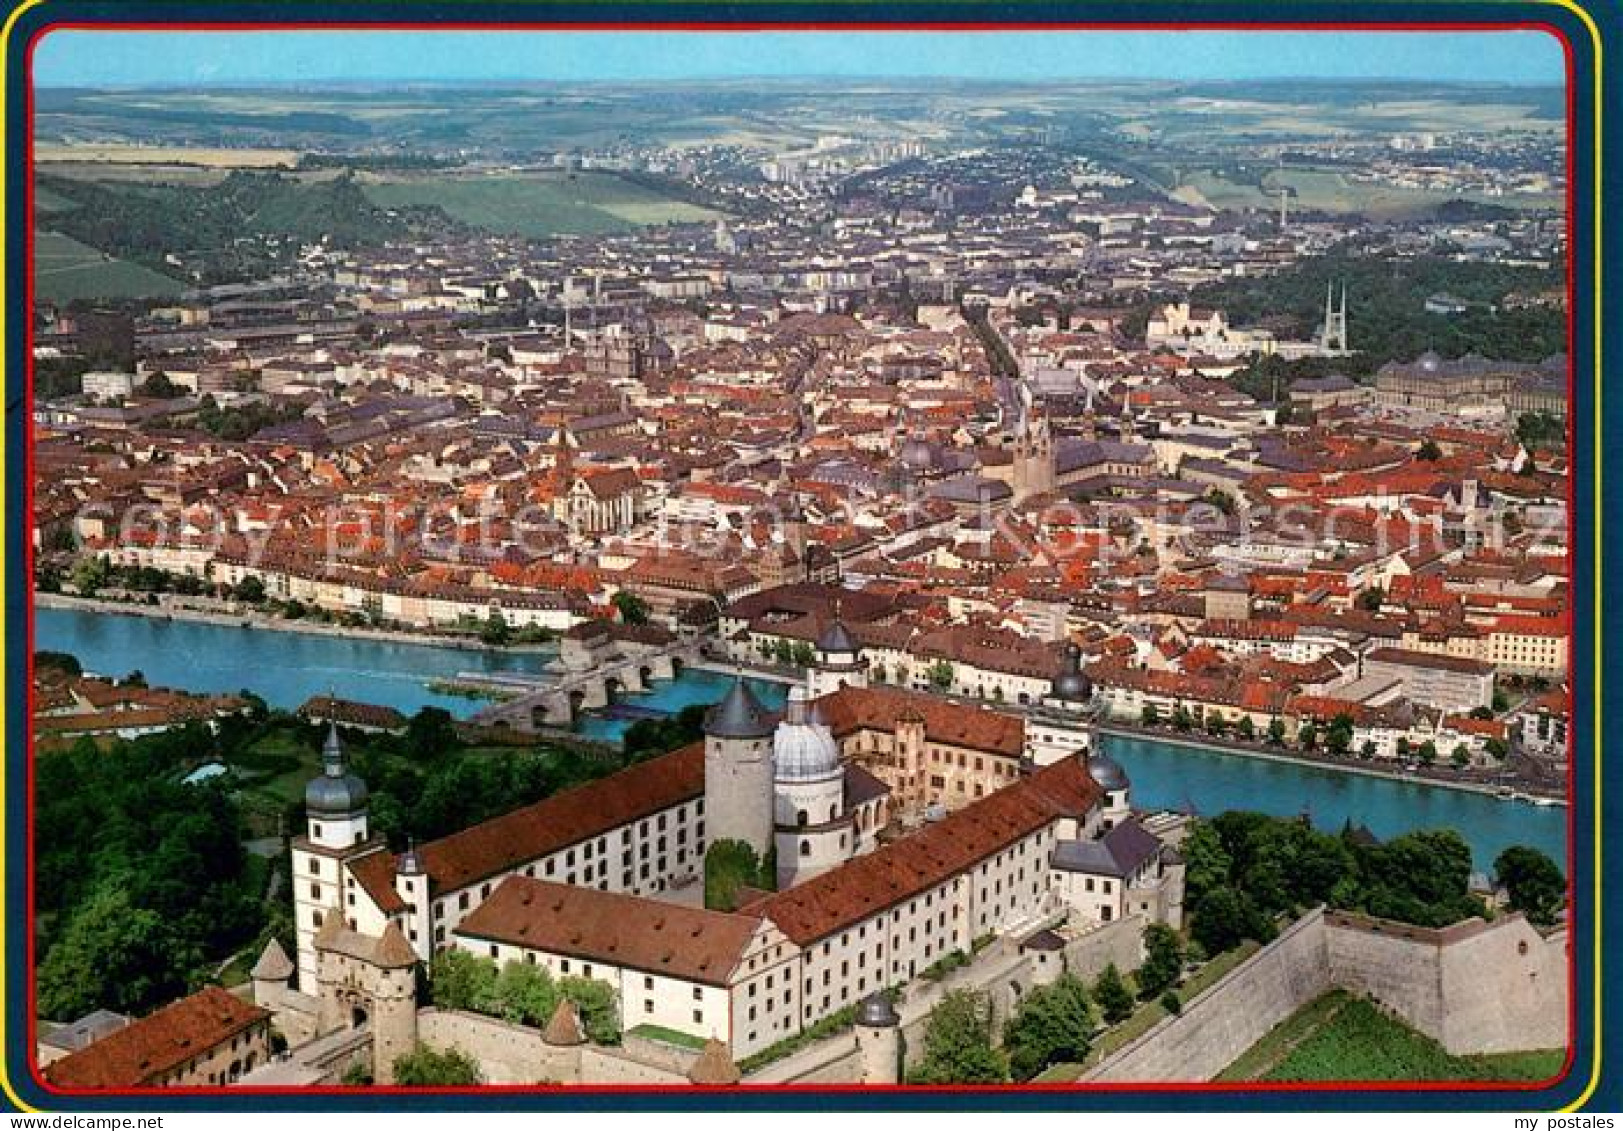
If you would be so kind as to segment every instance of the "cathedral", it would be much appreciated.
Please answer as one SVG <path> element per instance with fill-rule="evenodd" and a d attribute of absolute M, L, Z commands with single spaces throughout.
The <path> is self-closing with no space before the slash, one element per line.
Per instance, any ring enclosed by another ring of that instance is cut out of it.
<path fill-rule="evenodd" d="M 736 1061 L 993 938 L 1075 929 L 1132 915 L 1177 924 L 1181 917 L 1183 863 L 1132 814 L 1125 773 L 1091 741 L 1093 690 L 1074 648 L 1049 700 L 1025 718 L 892 687 L 869 687 L 861 650 L 836 615 L 818 637 L 815 663 L 778 713 L 765 707 L 741 677 L 706 715 L 703 741 L 398 854 L 368 826 L 368 787 L 349 770 L 336 729 L 328 731 L 321 772 L 306 788 L 307 829 L 292 845 L 297 960 L 267 953 L 255 992 L 293 1042 L 370 1025 L 377 1079 L 388 1081 L 394 1057 L 415 1044 L 415 972 L 437 952 L 454 946 L 500 962 L 540 963 L 554 975 L 595 978 L 611 985 L 627 1028 L 644 1023 L 723 1043 Z M 722 840 L 742 841 L 775 864 L 776 892 L 746 890 L 731 911 L 702 907 L 704 853 Z"/>

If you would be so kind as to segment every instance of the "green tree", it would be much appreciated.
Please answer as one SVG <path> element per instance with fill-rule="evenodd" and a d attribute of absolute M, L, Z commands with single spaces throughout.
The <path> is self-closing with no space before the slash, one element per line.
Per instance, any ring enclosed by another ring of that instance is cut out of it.
<path fill-rule="evenodd" d="M 1164 923 L 1151 923 L 1145 928 L 1143 936 L 1145 958 L 1136 976 L 1141 998 L 1148 1000 L 1176 986 L 1181 979 L 1185 954 L 1182 940 L 1177 931 Z"/>
<path fill-rule="evenodd" d="M 462 744 L 457 734 L 454 719 L 446 709 L 433 706 L 423 706 L 408 721 L 404 737 L 405 747 L 413 758 L 422 760 L 460 749 Z"/>
<path fill-rule="evenodd" d="M 1298 744 L 1304 751 L 1310 751 L 1316 748 L 1318 741 L 1318 729 L 1312 722 L 1302 724 L 1298 732 L 1297 739 Z"/>
<path fill-rule="evenodd" d="M 811 644 L 805 641 L 796 641 L 792 648 L 792 662 L 799 667 L 810 667 L 815 661 L 815 651 Z"/>
<path fill-rule="evenodd" d="M 557 983 L 558 992 L 574 1005 L 579 1014 L 584 1031 L 589 1040 L 602 1045 L 617 1045 L 621 1039 L 620 1024 L 615 992 L 609 984 L 600 980 L 577 977 L 563 977 Z"/>
<path fill-rule="evenodd" d="M 778 637 L 773 644 L 773 657 L 779 664 L 788 665 L 793 662 L 793 648 L 791 642 L 786 637 Z"/>
<path fill-rule="evenodd" d="M 495 962 L 455 947 L 435 953 L 430 963 L 429 978 L 431 999 L 436 1006 L 447 1009 L 498 1013 L 500 998 L 497 991 L 500 976 Z"/>
<path fill-rule="evenodd" d="M 943 659 L 935 662 L 928 670 L 928 678 L 931 685 L 937 689 L 944 691 L 952 687 L 955 679 L 955 669 L 951 663 Z"/>
<path fill-rule="evenodd" d="M 1451 760 L 1455 767 L 1459 768 L 1463 768 L 1469 765 L 1470 761 L 1470 752 L 1465 743 L 1459 743 L 1453 749 L 1451 753 Z"/>
<path fill-rule="evenodd" d="M 499 609 L 492 609 L 480 628 L 480 639 L 484 644 L 496 647 L 505 646 L 511 642 L 512 630 L 505 617 Z"/>
<path fill-rule="evenodd" d="M 1418 751 L 1418 757 L 1422 763 L 1429 766 L 1436 761 L 1438 753 L 1435 743 L 1430 740 L 1426 740 L 1420 747 Z"/>
<path fill-rule="evenodd" d="M 99 1007 L 142 1014 L 156 1005 L 184 995 L 202 959 L 201 950 L 158 911 L 134 904 L 130 882 L 110 876 L 79 906 L 39 966 L 37 977 L 38 1008 L 43 1016 L 69 1021 Z"/>
<path fill-rule="evenodd" d="M 1256 737 L 1256 727 L 1251 715 L 1247 714 L 1242 716 L 1238 724 L 1237 731 L 1240 737 L 1247 741 L 1254 741 Z"/>
<path fill-rule="evenodd" d="M 441 1051 L 419 1044 L 413 1052 L 398 1057 L 394 1063 L 395 1082 L 402 1086 L 461 1086 L 482 1084 L 483 1080 L 478 1064 L 471 1056 L 457 1048 Z"/>
<path fill-rule="evenodd" d="M 1283 718 L 1275 717 L 1269 722 L 1268 735 L 1270 744 L 1277 746 L 1283 746 L 1288 732 Z"/>
<path fill-rule="evenodd" d="M 1553 926 L 1566 901 L 1567 885 L 1561 870 L 1544 852 L 1528 846 L 1518 845 L 1504 850 L 1495 860 L 1494 873 L 1499 882 L 1506 887 L 1511 908 L 1524 912 L 1531 922 L 1543 926 Z"/>
<path fill-rule="evenodd" d="M 990 1004 L 984 995 L 965 990 L 955 990 L 946 994 L 931 1012 L 925 1029 L 921 1060 L 910 1078 L 911 1082 L 929 1084 L 982 1084 L 1007 1082 L 1010 1069 L 1003 1053 L 995 1047 L 993 1040 Z"/>
<path fill-rule="evenodd" d="M 1204 893 L 1228 885 L 1233 862 L 1216 827 L 1209 821 L 1201 820 L 1194 823 L 1182 847 L 1186 868 L 1185 876 L 1186 890 L 1192 902 Z"/>
<path fill-rule="evenodd" d="M 258 576 L 250 575 L 245 577 L 233 588 L 233 596 L 237 601 L 254 605 L 262 604 L 266 597 L 266 590 L 263 582 Z"/>
<path fill-rule="evenodd" d="M 1181 703 L 1176 705 L 1173 712 L 1172 721 L 1174 728 L 1180 732 L 1187 732 L 1192 729 L 1194 721 L 1189 711 Z"/>
<path fill-rule="evenodd" d="M 551 1019 L 560 997 L 560 991 L 545 967 L 528 962 L 508 961 L 501 968 L 494 987 L 494 998 L 498 1002 L 499 1016 L 511 1023 L 543 1028 Z"/>
<path fill-rule="evenodd" d="M 100 588 L 106 585 L 110 573 L 108 560 L 101 555 L 82 558 L 75 564 L 69 576 L 78 594 L 88 597 L 94 596 Z"/>
<path fill-rule="evenodd" d="M 1359 751 L 1361 759 L 1368 761 L 1373 759 L 1377 753 L 1377 748 L 1375 742 L 1370 739 L 1366 739 L 1362 744 Z"/>
<path fill-rule="evenodd" d="M 1059 1062 L 1081 1062 L 1088 1055 L 1094 1021 L 1087 988 L 1080 978 L 1066 971 L 1050 985 L 1036 987 L 1024 998 L 1004 1028 L 1003 1045 L 1008 1057 L 1011 1074 L 1018 1080 L 1028 1080 L 1050 1065 Z"/>
<path fill-rule="evenodd" d="M 1502 761 L 1509 753 L 1508 743 L 1503 739 L 1495 736 L 1487 739 L 1484 743 L 1484 751 L 1496 760 Z"/>
<path fill-rule="evenodd" d="M 1361 609 L 1370 612 L 1379 612 L 1385 599 L 1385 591 L 1380 586 L 1372 586 L 1361 593 L 1358 598 L 1358 604 Z"/>
<path fill-rule="evenodd" d="M 628 625 L 639 626 L 649 623 L 650 608 L 646 600 L 631 591 L 622 589 L 616 592 L 611 599 L 611 603 L 619 615 L 622 622 Z"/>
<path fill-rule="evenodd" d="M 1142 708 L 1141 717 L 1142 724 L 1147 727 L 1159 726 L 1161 721 L 1158 706 L 1153 703 L 1145 703 Z"/>
<path fill-rule="evenodd" d="M 705 906 L 711 910 L 732 911 L 736 909 L 739 889 L 746 887 L 774 890 L 776 877 L 767 873 L 775 870 L 770 862 L 762 860 L 748 843 L 740 840 L 723 838 L 712 843 L 706 851 L 704 862 L 705 888 Z"/>
<path fill-rule="evenodd" d="M 1233 948 L 1248 938 L 1269 941 L 1275 933 L 1272 924 L 1249 893 L 1231 888 L 1217 888 L 1204 894 L 1191 908 L 1190 933 L 1208 954 L 1215 955 Z"/>
<path fill-rule="evenodd" d="M 1099 1007 L 1106 1023 L 1115 1024 L 1126 1019 L 1135 1010 L 1133 997 L 1117 967 L 1112 963 L 1105 967 L 1094 984 L 1092 996 Z"/>

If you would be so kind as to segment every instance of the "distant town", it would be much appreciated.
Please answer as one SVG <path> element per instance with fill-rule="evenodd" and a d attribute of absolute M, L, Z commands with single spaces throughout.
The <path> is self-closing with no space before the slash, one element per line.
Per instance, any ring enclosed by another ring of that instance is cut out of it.
<path fill-rule="evenodd" d="M 946 84 L 928 92 L 791 83 L 706 87 L 373 92 L 397 129 L 377 133 L 352 91 L 158 92 L 46 90 L 37 126 L 33 438 L 38 947 L 36 1048 L 44 1082 L 65 1089 L 178 1085 L 991 1083 L 1336 1079 L 1338 1041 L 1372 1041 L 1397 1072 L 1513 1083 L 1553 1078 L 1565 1058 L 1570 609 L 1565 137 L 1559 91 L 1418 84 L 1160 88 Z M 232 98 L 281 107 L 230 126 Z"/>

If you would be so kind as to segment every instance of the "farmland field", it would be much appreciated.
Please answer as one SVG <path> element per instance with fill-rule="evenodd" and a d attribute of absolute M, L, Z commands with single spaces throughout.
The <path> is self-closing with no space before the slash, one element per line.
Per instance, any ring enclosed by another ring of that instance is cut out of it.
<path fill-rule="evenodd" d="M 38 164 L 52 164 L 61 162 L 150 165 L 173 164 L 214 168 L 258 168 L 293 167 L 299 161 L 300 151 L 289 149 L 223 148 L 176 146 L 57 144 L 41 143 L 36 146 L 34 157 Z"/>
<path fill-rule="evenodd" d="M 1559 1074 L 1564 1058 L 1564 1050 L 1545 1050 L 1497 1055 L 1453 1056 L 1439 1044 L 1362 998 L 1337 990 L 1308 1004 L 1274 1029 L 1217 1078 L 1221 1080 L 1312 1081 L 1425 1081 L 1429 1080 L 1542 1081 Z"/>
<path fill-rule="evenodd" d="M 1278 190 L 1291 188 L 1290 210 L 1312 210 L 1339 213 L 1361 213 L 1375 219 L 1400 219 L 1421 213 L 1453 199 L 1476 201 L 1508 208 L 1528 209 L 1561 208 L 1563 199 L 1559 193 L 1534 193 L 1487 197 L 1477 193 L 1436 191 L 1349 179 L 1335 170 L 1294 169 L 1272 170 L 1261 177 L 1260 185 L 1236 182 L 1211 169 L 1189 170 L 1181 179 L 1184 189 L 1194 188 L 1205 201 L 1218 209 L 1278 209 Z"/>
<path fill-rule="evenodd" d="M 59 233 L 39 230 L 36 234 L 34 272 L 37 297 L 43 300 L 58 302 L 96 298 L 104 299 L 162 297 L 179 294 L 186 288 L 182 283 L 139 265 L 114 258 Z"/>
<path fill-rule="evenodd" d="M 670 222 L 700 222 L 715 219 L 718 213 L 680 201 L 609 174 L 595 173 L 538 173 L 481 176 L 368 176 L 361 178 L 367 197 L 379 207 L 437 205 L 456 220 L 497 233 L 541 238 L 561 234 L 596 234 Z"/>

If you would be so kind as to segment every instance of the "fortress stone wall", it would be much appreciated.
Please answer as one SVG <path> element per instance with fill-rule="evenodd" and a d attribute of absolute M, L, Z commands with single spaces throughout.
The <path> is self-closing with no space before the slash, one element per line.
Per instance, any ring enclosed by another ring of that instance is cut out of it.
<path fill-rule="evenodd" d="M 1241 966 L 1186 1004 L 1181 1016 L 1169 1018 L 1095 1068 L 1083 1079 L 1102 1081 L 1202 1081 L 1211 1079 L 1295 1010 L 1336 987 L 1366 996 L 1458 1055 L 1564 1047 L 1568 1040 L 1567 933 L 1540 934 L 1519 914 L 1507 914 L 1491 922 L 1471 920 L 1438 931 L 1320 909 L 1307 914 Z"/>
<path fill-rule="evenodd" d="M 1212 1078 L 1301 1006 L 1332 988 L 1322 912 L 1315 910 L 1286 929 L 1279 937 L 1217 983 L 1186 1003 L 1181 1014 L 1166 1020 L 1083 1076 L 1084 1081 L 1205 1081 Z"/>
<path fill-rule="evenodd" d="M 1506 915 L 1490 923 L 1475 919 L 1440 930 L 1407 927 L 1346 914 L 1329 913 L 1325 915 L 1332 980 L 1338 985 L 1371 998 L 1458 1055 L 1563 1047 L 1568 1041 L 1568 934 L 1563 930 L 1544 937 L 1519 914 Z"/>

